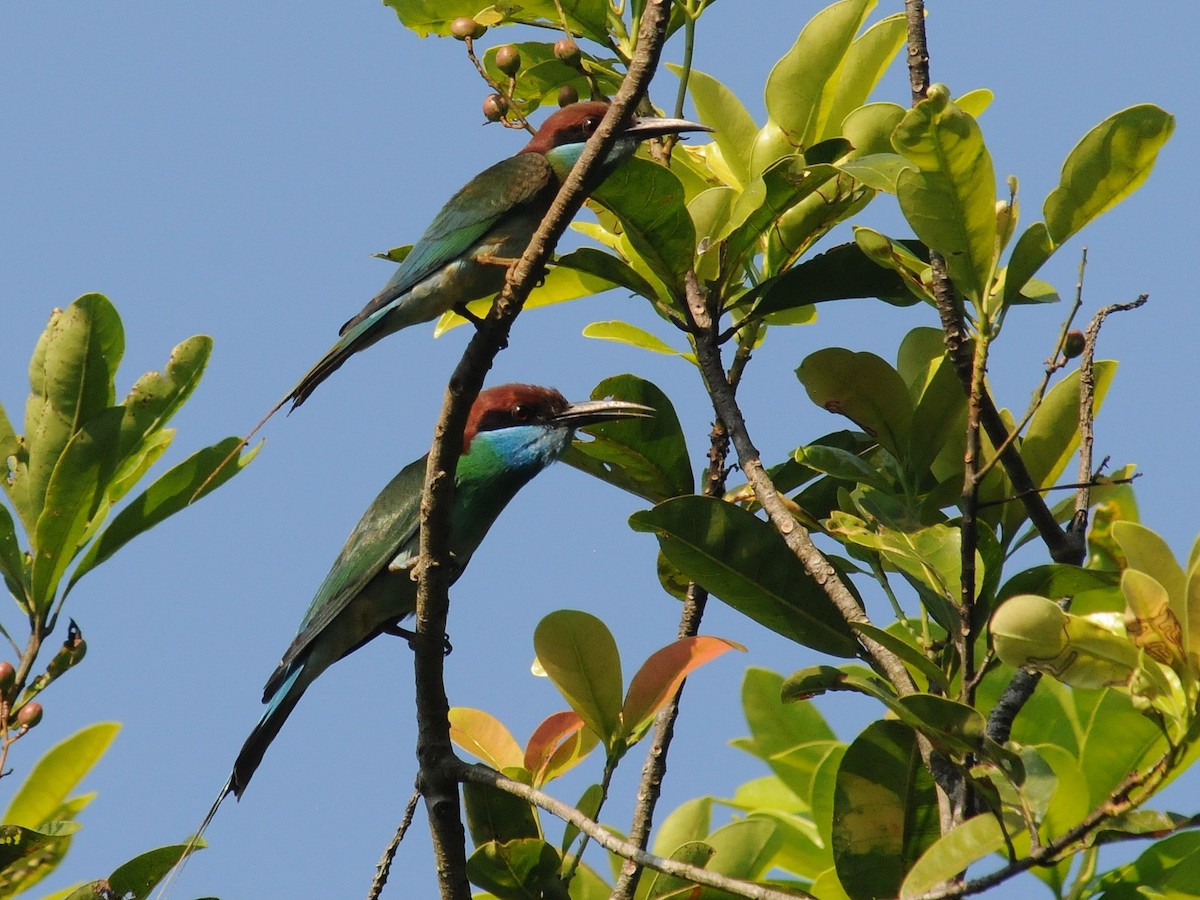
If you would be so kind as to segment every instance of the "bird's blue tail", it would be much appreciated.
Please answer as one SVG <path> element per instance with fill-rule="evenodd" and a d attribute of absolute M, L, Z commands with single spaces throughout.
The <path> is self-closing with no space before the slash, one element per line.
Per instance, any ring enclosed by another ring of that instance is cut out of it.
<path fill-rule="evenodd" d="M 260 764 L 268 747 L 277 735 L 312 679 L 304 677 L 305 665 L 300 662 L 293 671 L 289 673 L 274 693 L 263 716 L 247 738 L 234 764 L 228 787 L 239 799 L 249 781 Z"/>

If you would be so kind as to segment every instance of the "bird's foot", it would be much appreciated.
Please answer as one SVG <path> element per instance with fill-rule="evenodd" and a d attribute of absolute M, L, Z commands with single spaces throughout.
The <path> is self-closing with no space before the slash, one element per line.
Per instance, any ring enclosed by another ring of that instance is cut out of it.
<path fill-rule="evenodd" d="M 415 650 L 415 643 L 425 637 L 418 632 L 401 627 L 397 624 L 385 626 L 381 629 L 383 634 L 402 638 L 406 640 L 411 648 Z M 443 655 L 447 656 L 451 653 L 453 649 L 447 635 L 442 635 L 443 651 Z"/>

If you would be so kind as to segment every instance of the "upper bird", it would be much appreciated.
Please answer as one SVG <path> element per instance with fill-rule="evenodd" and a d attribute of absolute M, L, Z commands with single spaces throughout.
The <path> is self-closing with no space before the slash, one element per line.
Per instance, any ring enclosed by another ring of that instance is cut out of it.
<path fill-rule="evenodd" d="M 245 742 L 221 797 L 230 791 L 240 797 L 272 741 L 306 689 L 326 668 L 382 633 L 396 630 L 397 622 L 415 612 L 417 586 L 410 574 L 419 552 L 419 508 L 427 461 L 424 457 L 403 468 L 380 493 L 357 524 L 314 597 L 296 636 L 264 688 L 266 711 Z M 453 562 L 452 580 L 457 578 L 505 506 L 523 485 L 567 451 L 577 427 L 605 420 L 653 416 L 652 408 L 626 401 L 604 400 L 570 403 L 555 389 L 523 384 L 508 384 L 482 391 L 471 410 L 464 434 L 463 453 L 457 465 L 450 545 Z"/>
<path fill-rule="evenodd" d="M 401 328 L 432 320 L 448 310 L 463 310 L 469 302 L 496 294 L 503 288 L 508 263 L 522 255 L 559 189 L 583 151 L 586 140 L 596 131 L 610 104 L 602 101 L 583 101 L 565 107 L 549 116 L 526 146 L 515 155 L 484 170 L 457 192 L 442 208 L 383 289 L 340 329 L 340 338 L 277 405 L 272 413 L 291 400 L 293 409 L 302 404 L 317 386 L 354 354 Z M 712 131 L 706 126 L 679 118 L 638 117 L 622 130 L 591 183 L 593 189 L 633 154 L 641 141 L 652 137 L 696 131 Z"/>

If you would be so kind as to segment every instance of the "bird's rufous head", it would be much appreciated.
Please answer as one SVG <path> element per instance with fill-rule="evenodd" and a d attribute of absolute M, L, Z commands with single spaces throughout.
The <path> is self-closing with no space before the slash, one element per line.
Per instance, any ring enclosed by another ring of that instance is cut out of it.
<path fill-rule="evenodd" d="M 580 101 L 557 110 L 545 120 L 531 140 L 520 152 L 545 154 L 557 147 L 572 144 L 584 144 L 598 128 L 610 105 L 607 101 Z M 651 117 L 634 117 L 622 135 L 640 140 L 651 137 L 694 131 L 712 131 L 708 126 L 682 119 Z"/>

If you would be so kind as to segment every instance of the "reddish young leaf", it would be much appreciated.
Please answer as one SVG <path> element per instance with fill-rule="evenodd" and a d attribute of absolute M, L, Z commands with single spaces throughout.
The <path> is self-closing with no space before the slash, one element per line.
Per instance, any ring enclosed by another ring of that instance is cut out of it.
<path fill-rule="evenodd" d="M 538 788 L 547 781 L 573 767 L 597 745 L 598 739 L 590 729 L 586 729 L 583 721 L 574 711 L 564 711 L 551 715 L 538 726 L 529 740 L 525 752 L 525 768 L 533 775 L 533 785 Z"/>
<path fill-rule="evenodd" d="M 469 708 L 451 708 L 449 714 L 451 740 L 465 751 L 477 757 L 497 770 L 522 766 L 522 753 L 519 745 L 504 725 L 485 711 Z"/>
<path fill-rule="evenodd" d="M 622 708 L 623 735 L 633 737 L 644 724 L 651 720 L 676 692 L 684 679 L 695 669 L 731 649 L 746 650 L 741 644 L 710 636 L 697 636 L 678 640 L 657 651 L 646 660 L 632 680 Z"/>

